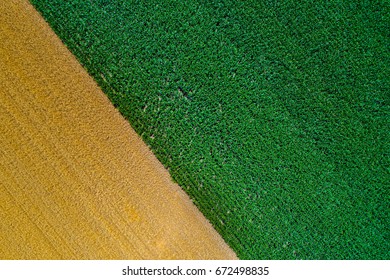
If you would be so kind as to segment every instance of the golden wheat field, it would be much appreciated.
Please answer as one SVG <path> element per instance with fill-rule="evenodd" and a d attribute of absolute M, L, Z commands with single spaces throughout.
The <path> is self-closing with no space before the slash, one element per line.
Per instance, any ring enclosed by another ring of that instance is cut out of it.
<path fill-rule="evenodd" d="M 173 183 L 168 173 L 106 97 L 93 80 L 80 65 L 27 0 L 21 1 L 3 0 L 0 4 L 0 218 L 0 259 L 235 259 L 235 255 L 177 184 Z"/>

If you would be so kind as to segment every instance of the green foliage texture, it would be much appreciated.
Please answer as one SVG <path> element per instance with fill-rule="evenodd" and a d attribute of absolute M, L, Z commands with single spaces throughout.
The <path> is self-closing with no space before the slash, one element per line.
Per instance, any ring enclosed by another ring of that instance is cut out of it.
<path fill-rule="evenodd" d="M 118 109 L 128 120 L 195 203 L 241 259 L 390 259 L 389 204 L 389 141 L 389 89 L 390 5 L 388 1 L 298 1 L 166 0 L 162 1 L 112 0 L 31 0 L 68 47 L 98 83 Z"/>

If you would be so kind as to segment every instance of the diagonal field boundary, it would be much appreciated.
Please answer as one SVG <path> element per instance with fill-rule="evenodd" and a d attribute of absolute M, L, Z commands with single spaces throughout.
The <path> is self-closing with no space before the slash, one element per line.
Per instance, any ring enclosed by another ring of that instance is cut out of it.
<path fill-rule="evenodd" d="M 100 89 L 29 2 L 8 0 L 0 2 L 0 221 L 0 259 L 236 259 L 235 255 L 177 184 L 173 183 L 168 173 L 135 132 L 112 105 Z"/>
<path fill-rule="evenodd" d="M 242 259 L 388 259 L 390 250 L 389 237 L 389 91 L 389 33 L 390 11 L 388 1 L 259 1 L 203 0 L 135 1 L 31 0 L 55 31 L 156 155 L 215 228 Z"/>

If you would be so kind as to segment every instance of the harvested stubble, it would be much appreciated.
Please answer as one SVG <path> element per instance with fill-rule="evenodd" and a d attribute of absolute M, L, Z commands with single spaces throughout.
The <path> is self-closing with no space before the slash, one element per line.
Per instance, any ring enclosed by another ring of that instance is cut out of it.
<path fill-rule="evenodd" d="M 7 1 L 0 3 L 0 130 L 0 259 L 222 259 L 235 258 L 235 255 L 192 203 L 180 187 L 172 182 L 168 173 L 132 129 L 40 16 L 27 1 Z"/>

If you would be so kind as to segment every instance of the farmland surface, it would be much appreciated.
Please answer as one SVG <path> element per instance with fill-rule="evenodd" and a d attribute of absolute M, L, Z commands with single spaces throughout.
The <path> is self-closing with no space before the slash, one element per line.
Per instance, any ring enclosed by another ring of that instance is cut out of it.
<path fill-rule="evenodd" d="M 388 1 L 267 1 L 193 0 L 189 1 L 73 0 L 31 0 L 73 53 L 99 84 L 110 99 L 152 149 L 174 178 L 242 259 L 390 259 L 389 175 L 389 82 L 390 10 Z"/>
<path fill-rule="evenodd" d="M 113 106 L 100 89 L 29 2 L 8 0 L 0 2 L 0 219 L 0 259 L 225 259 L 236 258 L 233 252 L 194 205 L 181 188 L 172 181 L 168 173 L 126 121 Z"/>

